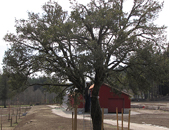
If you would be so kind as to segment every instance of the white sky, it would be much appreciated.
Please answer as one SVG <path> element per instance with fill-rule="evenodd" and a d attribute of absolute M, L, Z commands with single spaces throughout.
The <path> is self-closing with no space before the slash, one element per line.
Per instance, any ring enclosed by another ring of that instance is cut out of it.
<path fill-rule="evenodd" d="M 0 19 L 1 17 L 0 24 L 0 70 L 2 67 L 2 62 L 4 54 L 4 53 L 7 49 L 7 44 L 3 39 L 3 38 L 7 32 L 11 32 L 14 33 L 15 31 L 14 24 L 15 26 L 15 18 L 18 19 L 22 19 L 22 18 L 26 19 L 27 17 L 27 13 L 28 11 L 37 13 L 42 11 L 42 9 L 41 8 L 44 3 L 48 1 L 49 0 L 2 0 L 0 3 Z M 159 25 L 164 25 L 169 26 L 169 20 L 168 16 L 169 10 L 169 0 L 164 0 L 164 7 L 162 11 L 159 15 L 159 17 L 157 21 L 155 22 Z M 54 0 L 57 1 L 62 6 L 64 10 L 68 10 L 69 6 L 69 0 Z M 91 0 L 76 0 L 80 3 L 82 3 L 84 4 L 89 2 Z M 167 36 L 169 40 L 169 28 L 167 28 Z M 127 2 L 133 0 L 126 0 Z M 132 5 L 130 4 L 131 5 L 126 5 L 128 6 Z"/>

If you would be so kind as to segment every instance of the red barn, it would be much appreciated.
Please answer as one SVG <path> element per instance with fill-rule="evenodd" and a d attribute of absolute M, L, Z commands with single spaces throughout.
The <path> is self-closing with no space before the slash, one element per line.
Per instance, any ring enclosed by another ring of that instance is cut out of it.
<path fill-rule="evenodd" d="M 118 112 L 121 112 L 122 108 L 124 111 L 124 113 L 128 113 L 128 112 L 130 108 L 130 103 L 131 103 L 130 99 L 130 95 L 117 89 L 113 88 L 112 88 L 108 85 L 107 84 L 103 84 L 100 89 L 99 94 L 99 101 L 101 108 L 104 108 L 105 113 L 112 113 L 116 112 L 116 107 L 118 107 Z M 91 85 L 89 89 L 91 90 L 91 95 L 89 96 L 92 96 L 92 90 L 94 86 L 95 85 Z M 83 108 L 82 102 L 80 105 L 79 103 L 78 109 Z"/>
<path fill-rule="evenodd" d="M 101 108 L 104 108 L 106 113 L 112 113 L 116 112 L 116 107 L 118 107 L 118 112 L 122 112 L 121 111 L 123 108 L 125 114 L 126 113 L 129 111 L 130 107 L 130 103 L 131 103 L 130 99 L 130 95 L 124 92 L 118 90 L 114 88 L 112 88 L 108 85 L 107 84 L 103 84 L 100 89 L 99 94 L 99 101 Z M 91 89 L 95 86 L 94 85 L 89 88 L 90 89 Z"/>

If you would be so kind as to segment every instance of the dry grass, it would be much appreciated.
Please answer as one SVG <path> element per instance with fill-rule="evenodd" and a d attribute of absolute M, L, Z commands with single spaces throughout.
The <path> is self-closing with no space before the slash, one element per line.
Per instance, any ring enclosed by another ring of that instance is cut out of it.
<path fill-rule="evenodd" d="M 0 129 L 2 126 L 2 130 L 12 130 L 17 126 L 20 121 L 21 123 L 21 121 L 23 117 L 22 118 L 22 113 L 25 113 L 25 111 L 28 111 L 28 108 L 24 107 L 26 108 L 24 108 L 19 109 L 18 107 L 18 113 L 16 117 L 17 110 L 16 106 L 15 108 L 9 108 L 11 109 L 7 108 L 0 108 Z M 20 116 L 19 118 L 19 114 L 20 112 Z"/>
<path fill-rule="evenodd" d="M 64 118 L 56 115 L 51 112 L 51 108 L 50 108 L 46 106 L 35 106 L 26 117 L 22 119 L 22 121 L 18 124 L 14 130 L 36 130 L 34 129 L 43 130 L 49 129 L 52 130 L 71 130 L 72 128 L 72 119 Z M 117 130 L 116 126 L 108 125 L 109 124 L 104 124 L 104 130 Z M 78 119 L 77 130 L 84 130 L 83 127 L 84 122 L 83 121 Z M 90 121 L 86 121 L 89 127 Z M 86 127 L 85 130 L 88 130 Z M 126 130 L 125 128 L 124 130 Z"/>

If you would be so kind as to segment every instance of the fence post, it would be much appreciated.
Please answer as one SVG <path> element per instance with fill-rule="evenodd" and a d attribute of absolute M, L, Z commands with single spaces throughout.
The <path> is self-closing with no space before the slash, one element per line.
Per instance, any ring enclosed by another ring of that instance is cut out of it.
<path fill-rule="evenodd" d="M 17 116 L 18 114 L 18 107 L 17 109 Z"/>
<path fill-rule="evenodd" d="M 75 112 L 74 121 L 74 130 L 77 130 L 77 105 L 75 105 L 74 114 Z"/>
<path fill-rule="evenodd" d="M 18 105 L 18 110 L 19 118 L 20 120 L 20 105 Z"/>
<path fill-rule="evenodd" d="M 14 107 L 13 105 L 12 114 L 13 116 L 14 114 Z"/>
<path fill-rule="evenodd" d="M 3 109 L 1 107 L 1 130 L 2 130 L 2 115 L 3 111 L 2 113 Z"/>
<path fill-rule="evenodd" d="M 129 114 L 128 123 L 128 130 L 130 130 L 130 116 L 131 110 L 129 110 Z"/>
<path fill-rule="evenodd" d="M 9 114 L 8 115 L 8 123 L 10 119 L 10 105 L 7 107 L 9 107 L 8 110 Z"/>
<path fill-rule="evenodd" d="M 104 126 L 104 108 L 102 108 L 102 119 L 101 130 L 103 130 Z"/>
<path fill-rule="evenodd" d="M 16 116 L 16 125 L 18 123 L 17 120 L 17 113 Z"/>
<path fill-rule="evenodd" d="M 117 130 L 119 130 L 118 119 L 118 108 L 116 106 L 116 111 L 117 123 Z"/>
<path fill-rule="evenodd" d="M 12 127 L 12 116 L 11 118 L 11 122 L 10 126 Z"/>
<path fill-rule="evenodd" d="M 122 125 L 122 130 L 123 130 L 123 107 L 121 111 L 122 111 L 122 121 L 121 119 Z"/>
<path fill-rule="evenodd" d="M 74 129 L 73 124 L 74 126 L 73 122 L 74 118 L 73 120 L 73 111 L 72 114 L 72 130 L 74 130 L 73 127 Z"/>

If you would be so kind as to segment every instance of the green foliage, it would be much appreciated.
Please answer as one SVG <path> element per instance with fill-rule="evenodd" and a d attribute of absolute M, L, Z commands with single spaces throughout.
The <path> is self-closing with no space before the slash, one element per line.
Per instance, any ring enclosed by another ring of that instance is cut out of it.
<path fill-rule="evenodd" d="M 108 76 L 115 81 L 117 85 L 120 83 L 117 79 L 121 78 L 124 80 L 127 78 L 118 72 L 126 71 L 129 67 L 129 72 L 135 70 L 137 79 L 141 83 L 145 81 L 147 74 L 141 75 L 142 70 L 147 66 L 145 65 L 154 64 L 145 70 L 155 70 L 158 68 L 155 64 L 153 54 L 159 53 L 159 50 L 163 49 L 165 43 L 165 39 L 163 32 L 166 27 L 165 26 L 159 27 L 152 22 L 157 18 L 159 12 L 164 4 L 154 0 L 133 1 L 132 9 L 127 12 L 124 9 L 125 2 L 122 0 L 111 0 L 107 2 L 100 0 L 96 1 L 92 0 L 87 6 L 80 4 L 74 4 L 72 7 L 72 11 L 70 15 L 61 9 L 63 8 L 55 2 L 47 2 L 43 7 L 43 14 L 28 13 L 29 18 L 26 20 L 17 20 L 15 25 L 17 34 L 7 34 L 4 39 L 6 41 L 11 43 L 11 48 L 5 53 L 4 64 L 6 66 L 6 70 L 10 73 L 25 75 L 26 77 L 38 71 L 43 71 L 50 77 L 52 73 L 56 83 L 62 84 L 69 80 L 78 90 L 78 92 L 83 93 L 85 86 L 85 81 L 87 77 L 94 82 L 95 86 L 92 93 L 94 97 L 98 97 L 99 90 L 102 83 L 109 80 Z M 98 120 L 95 119 L 93 123 L 93 129 L 96 130 L 100 129 L 101 125 L 101 113 L 97 107 L 99 107 L 98 100 L 92 99 L 96 106 L 92 107 L 91 111 L 97 115 Z M 130 82 L 134 82 L 132 77 Z M 99 125 L 95 125 L 99 122 Z"/>
<path fill-rule="evenodd" d="M 33 78 L 29 78 L 28 81 L 29 86 L 33 86 L 34 87 L 34 91 L 37 91 L 35 90 L 39 89 L 44 93 L 48 92 L 50 93 L 54 93 L 58 96 L 55 97 L 55 102 L 61 104 L 62 104 L 63 98 L 65 96 L 65 92 L 66 88 L 65 90 L 66 87 L 62 87 L 62 86 L 55 85 L 55 82 L 57 82 L 56 79 L 55 79 L 51 77 L 41 76 L 42 77 Z"/>
<path fill-rule="evenodd" d="M 76 87 L 81 88 L 85 83 L 85 78 L 88 77 L 95 82 L 93 76 L 103 75 L 99 78 L 103 83 L 105 75 L 110 75 L 114 71 L 118 71 L 119 65 L 123 63 L 123 67 L 127 68 L 130 61 L 130 56 L 143 49 L 149 45 L 149 49 L 154 48 L 153 51 L 155 51 L 155 46 L 158 45 L 158 49 L 161 49 L 163 40 L 161 31 L 166 27 L 158 27 L 154 25 L 152 21 L 161 9 L 163 5 L 153 0 L 146 2 L 139 2 L 135 1 L 132 9 L 130 13 L 123 12 L 123 1 L 112 1 L 108 2 L 100 1 L 99 2 L 91 1 L 88 6 L 80 5 L 74 6 L 70 16 L 68 16 L 67 12 L 63 11 L 60 5 L 55 2 L 49 2 L 42 7 L 44 12 L 42 15 L 33 13 L 29 13 L 29 19 L 25 20 L 21 19 L 16 21 L 16 30 L 19 35 L 9 34 L 5 35 L 5 40 L 12 43 L 11 48 L 5 53 L 4 63 L 9 71 L 12 73 L 16 73 L 20 72 L 24 75 L 30 75 L 37 71 L 43 70 L 48 74 L 54 72 L 59 82 L 66 81 L 68 78 Z M 145 56 L 144 52 L 142 52 Z"/>
<path fill-rule="evenodd" d="M 34 91 L 37 91 L 35 90 L 39 89 L 43 92 L 46 90 L 44 86 L 43 85 L 43 84 L 51 82 L 50 81 L 50 79 L 49 78 L 44 76 L 42 76 L 35 78 L 36 77 L 29 78 L 28 81 L 29 85 L 32 85 L 34 87 Z"/>
<path fill-rule="evenodd" d="M 8 83 L 8 79 L 7 75 L 3 74 L 0 74 L 0 99 L 3 103 L 5 109 L 6 107 L 6 100 L 10 98 L 12 96 L 12 92 L 9 87 Z"/>
<path fill-rule="evenodd" d="M 2 74 L 1 76 L 0 74 L 0 98 L 1 100 L 8 99 L 8 90 L 7 81 L 7 77 L 6 76 Z"/>

